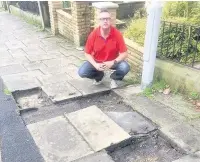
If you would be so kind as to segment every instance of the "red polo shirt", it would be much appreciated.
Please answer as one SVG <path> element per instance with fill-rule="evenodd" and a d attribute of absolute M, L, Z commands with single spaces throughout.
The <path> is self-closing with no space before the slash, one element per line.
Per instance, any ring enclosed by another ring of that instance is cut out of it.
<path fill-rule="evenodd" d="M 115 27 L 111 27 L 110 34 L 107 38 L 108 39 L 104 39 L 101 35 L 100 31 L 100 27 L 98 27 L 91 32 L 86 43 L 85 50 L 86 53 L 92 55 L 95 61 L 100 62 L 110 61 L 116 59 L 120 53 L 126 52 L 127 51 L 127 47 L 126 46 L 122 35 Z"/>

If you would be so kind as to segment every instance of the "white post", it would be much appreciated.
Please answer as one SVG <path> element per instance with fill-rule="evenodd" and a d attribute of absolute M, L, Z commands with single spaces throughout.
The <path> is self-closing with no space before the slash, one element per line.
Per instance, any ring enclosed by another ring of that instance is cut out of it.
<path fill-rule="evenodd" d="M 41 2 L 40 1 L 36 1 L 38 2 L 39 12 L 42 24 L 43 31 L 45 29 L 44 18 L 43 12 L 42 11 Z"/>
<path fill-rule="evenodd" d="M 152 0 L 148 6 L 147 4 L 147 15 L 148 13 L 147 20 L 146 31 L 144 47 L 143 66 L 142 79 L 141 88 L 144 89 L 148 86 L 150 86 L 153 80 L 154 71 L 155 65 L 156 56 L 158 41 L 160 26 L 160 21 L 162 10 L 162 2 L 158 0 Z"/>

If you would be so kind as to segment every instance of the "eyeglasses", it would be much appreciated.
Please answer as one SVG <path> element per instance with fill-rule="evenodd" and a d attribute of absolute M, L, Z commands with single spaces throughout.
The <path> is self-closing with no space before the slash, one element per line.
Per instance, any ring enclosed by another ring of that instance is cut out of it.
<path fill-rule="evenodd" d="M 109 21 L 111 20 L 110 16 L 109 18 L 100 18 L 100 21 L 106 21 L 104 20 Z"/>

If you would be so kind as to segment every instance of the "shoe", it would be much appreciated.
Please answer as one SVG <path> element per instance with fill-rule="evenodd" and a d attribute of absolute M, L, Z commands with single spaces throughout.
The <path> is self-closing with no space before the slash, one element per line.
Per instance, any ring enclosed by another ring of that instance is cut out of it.
<path fill-rule="evenodd" d="M 93 83 L 93 85 L 99 85 L 103 82 L 102 81 L 98 81 L 94 80 Z"/>
<path fill-rule="evenodd" d="M 112 79 L 110 84 L 110 88 L 113 89 L 117 88 L 118 86 L 117 81 L 116 81 Z"/>

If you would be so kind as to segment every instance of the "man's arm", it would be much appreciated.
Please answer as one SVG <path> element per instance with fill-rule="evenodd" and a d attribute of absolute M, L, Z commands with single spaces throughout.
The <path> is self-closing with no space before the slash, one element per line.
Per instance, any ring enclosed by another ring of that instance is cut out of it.
<path fill-rule="evenodd" d="M 87 53 L 85 53 L 85 56 L 88 61 L 95 67 L 96 67 L 96 62 L 92 56 L 93 55 L 91 55 Z"/>
<path fill-rule="evenodd" d="M 122 52 L 124 53 L 120 53 L 119 55 L 115 60 L 118 62 L 120 62 L 124 60 L 128 57 L 128 53 L 126 52 Z"/>

